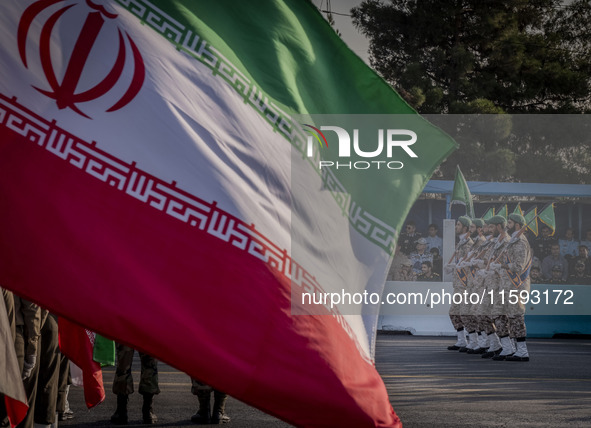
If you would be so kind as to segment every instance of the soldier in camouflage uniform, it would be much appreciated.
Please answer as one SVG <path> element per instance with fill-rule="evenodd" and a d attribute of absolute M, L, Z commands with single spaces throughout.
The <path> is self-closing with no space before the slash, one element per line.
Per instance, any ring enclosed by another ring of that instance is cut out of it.
<path fill-rule="evenodd" d="M 472 241 L 469 232 L 469 228 L 472 222 L 470 218 L 465 216 L 460 216 L 456 222 L 455 231 L 459 239 L 456 249 L 451 262 L 445 266 L 446 273 L 453 274 L 453 289 L 454 293 L 463 293 L 466 287 L 467 273 L 465 269 L 461 268 L 457 268 L 457 263 L 461 260 L 466 257 L 472 245 Z M 457 342 L 453 345 L 449 346 L 447 350 L 459 350 L 467 346 L 465 331 L 460 314 L 461 305 L 452 302 L 449 312 L 450 319 L 457 332 Z"/>
<path fill-rule="evenodd" d="M 475 270 L 472 266 L 472 260 L 480 251 L 481 246 L 484 244 L 485 240 L 482 230 L 484 223 L 481 219 L 472 219 L 469 231 L 473 244 L 467 255 L 458 263 L 457 268 L 462 269 L 466 272 L 466 285 L 465 289 L 469 295 L 472 293 L 475 285 Z M 467 346 L 459 351 L 464 352 L 472 353 L 479 348 L 478 325 L 475 316 L 471 314 L 474 306 L 469 302 L 463 302 L 460 308 L 460 316 L 465 329 L 468 333 L 469 338 L 469 342 Z"/>
<path fill-rule="evenodd" d="M 16 333 L 15 318 L 14 307 L 14 298 L 12 292 L 0 287 L 2 293 L 3 301 L 0 301 L 0 305 L 4 304 L 7 314 L 8 324 L 6 327 L 10 332 L 10 336 L 12 339 L 12 344 L 14 344 L 15 337 Z M 0 427 L 4 428 L 6 427 L 10 427 L 4 400 L 0 394 Z"/>
<path fill-rule="evenodd" d="M 9 324 L 11 335 L 14 342 L 16 334 L 15 315 L 15 307 L 14 296 L 12 292 L 0 287 L 6 308 Z"/>
<path fill-rule="evenodd" d="M 220 391 L 214 389 L 210 386 L 192 378 L 192 385 L 191 392 L 198 397 L 199 405 L 198 411 L 191 417 L 191 421 L 196 424 L 221 424 L 230 422 L 230 418 L 225 412 L 225 405 L 228 395 Z M 211 406 L 211 395 L 212 391 L 214 395 L 214 400 L 213 409 L 210 414 Z"/>
<path fill-rule="evenodd" d="M 495 253 L 489 264 L 490 275 L 492 275 L 495 286 L 494 295 L 494 303 L 492 306 L 492 317 L 494 321 L 496 330 L 501 342 L 501 352 L 491 358 L 494 360 L 504 360 L 508 355 L 512 355 L 515 351 L 513 344 L 509 335 L 509 321 L 507 317 L 507 307 L 506 303 L 508 295 L 503 298 L 502 293 L 505 293 L 504 278 L 505 274 L 499 261 L 505 257 L 508 245 L 508 241 L 502 250 Z M 508 234 L 506 239 L 509 239 Z"/>
<path fill-rule="evenodd" d="M 529 273 L 532 261 L 532 252 L 526 237 L 520 231 L 525 225 L 525 218 L 518 214 L 510 214 L 508 221 L 508 231 L 511 235 L 511 239 L 507 245 L 506 254 L 502 256 L 499 265 L 494 267 L 501 271 L 501 286 L 505 293 L 505 305 L 504 305 L 510 338 L 515 340 L 517 349 L 513 349 L 513 344 L 511 340 L 503 342 L 503 352 L 494 358 L 501 361 L 503 353 L 507 361 L 529 361 L 529 356 L 526 344 L 526 328 L 524 320 L 525 308 L 521 298 L 517 299 L 517 304 L 510 303 L 509 292 L 515 290 L 519 293 L 525 289 L 529 295 L 530 287 Z M 509 347 L 511 351 L 505 352 L 505 346 Z"/>
<path fill-rule="evenodd" d="M 483 278 L 480 272 L 483 267 L 483 261 L 481 259 L 491 245 L 491 240 L 486 237 L 491 238 L 492 234 L 488 233 L 489 227 L 482 219 L 473 219 L 470 230 L 474 244 L 467 258 L 464 262 L 460 262 L 460 266 L 465 267 L 468 272 L 468 292 L 480 296 L 484 288 Z M 481 354 L 486 352 L 487 342 L 487 333 L 481 330 L 481 320 L 478 315 L 479 303 L 474 304 L 468 303 L 462 313 L 462 321 L 467 326 L 469 334 L 471 338 L 467 353 L 470 354 Z"/>
<path fill-rule="evenodd" d="M 479 265 L 478 277 L 481 282 L 481 286 L 480 293 L 484 293 L 483 302 L 478 307 L 476 312 L 479 320 L 479 328 L 487 337 L 486 343 L 487 351 L 481 356 L 484 358 L 490 358 L 501 352 L 501 347 L 500 340 L 497 334 L 493 318 L 492 319 L 493 303 L 499 288 L 500 276 L 494 271 L 489 269 L 489 264 L 502 253 L 509 239 L 505 231 L 506 221 L 504 217 L 497 215 L 487 220 L 490 236 L 489 242 L 483 255 L 482 259 L 475 262 Z M 490 293 L 493 293 L 493 300 L 491 303 L 491 297 Z"/>
<path fill-rule="evenodd" d="M 117 343 L 116 345 L 117 361 L 116 372 L 113 384 L 112 390 L 117 396 L 117 408 L 110 421 L 115 424 L 128 424 L 127 406 L 130 394 L 134 392 L 133 380 L 131 372 L 134 350 L 127 346 Z M 141 363 L 141 375 L 138 392 L 143 395 L 142 415 L 144 424 L 153 424 L 157 421 L 157 417 L 154 412 L 153 407 L 153 395 L 159 394 L 157 360 L 149 355 L 139 352 Z"/>
<path fill-rule="evenodd" d="M 34 422 L 34 418 L 39 368 L 40 343 L 41 331 L 48 312 L 37 305 L 18 296 L 14 295 L 16 332 L 15 339 L 15 348 L 20 370 L 22 374 L 25 390 L 29 406 L 26 418 L 17 426 L 20 428 L 28 428 L 33 427 Z"/>
<path fill-rule="evenodd" d="M 41 427 L 56 426 L 56 408 L 58 392 L 58 385 L 60 358 L 58 338 L 58 327 L 57 318 L 53 313 L 48 313 L 42 326 L 41 331 L 40 344 L 38 354 L 37 364 L 39 368 L 36 392 L 36 402 L 34 410 L 34 421 L 36 427 Z"/>

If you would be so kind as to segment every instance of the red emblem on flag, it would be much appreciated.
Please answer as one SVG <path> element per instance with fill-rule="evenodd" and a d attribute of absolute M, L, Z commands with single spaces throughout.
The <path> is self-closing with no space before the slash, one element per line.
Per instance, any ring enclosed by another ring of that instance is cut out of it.
<path fill-rule="evenodd" d="M 126 105 L 137 95 L 143 84 L 145 76 L 145 68 L 142 57 L 134 42 L 125 31 L 117 28 L 119 45 L 117 56 L 112 67 L 99 83 L 88 89 L 80 90 L 79 85 L 85 69 L 89 64 L 89 58 L 99 35 L 104 29 L 107 20 L 115 20 L 118 16 L 106 10 L 104 6 L 97 4 L 90 0 L 86 0 L 86 4 L 91 10 L 87 15 L 84 23 L 72 50 L 60 84 L 52 59 L 50 49 L 52 32 L 56 24 L 75 4 L 69 4 L 52 13 L 43 23 L 39 40 L 39 55 L 42 69 L 50 89 L 43 89 L 35 87 L 39 92 L 55 100 L 59 109 L 69 108 L 85 117 L 90 118 L 78 108 L 77 104 L 94 100 L 104 96 L 112 90 L 120 79 L 126 66 L 126 59 L 129 48 L 132 54 L 134 71 L 130 84 L 120 98 L 106 111 L 111 112 L 120 109 Z M 41 0 L 34 3 L 26 9 L 21 18 L 18 29 L 18 46 L 21 60 L 28 69 L 26 45 L 32 23 L 43 11 L 52 6 L 66 0 Z M 130 48 L 126 47 L 125 38 L 128 42 Z"/>

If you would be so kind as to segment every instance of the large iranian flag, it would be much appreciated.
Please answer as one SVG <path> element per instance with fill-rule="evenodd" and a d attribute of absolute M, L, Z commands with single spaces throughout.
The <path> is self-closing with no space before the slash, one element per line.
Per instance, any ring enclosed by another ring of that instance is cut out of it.
<path fill-rule="evenodd" d="M 87 328 L 148 353 L 248 403 L 299 426 L 395 427 L 400 425 L 373 361 L 376 308 L 302 304 L 298 297 L 309 291 L 319 295 L 340 290 L 381 292 L 401 222 L 437 165 L 455 146 L 451 140 L 429 125 L 416 132 L 411 158 L 405 149 L 404 168 L 346 174 L 332 168 L 319 169 L 320 145 L 310 157 L 306 124 L 333 136 L 327 143 L 334 152 L 334 132 L 309 114 L 403 114 L 392 128 L 409 130 L 418 116 L 346 47 L 310 2 L 301 0 L 214 1 L 182 0 L 5 0 L 0 5 L 0 284 Z"/>

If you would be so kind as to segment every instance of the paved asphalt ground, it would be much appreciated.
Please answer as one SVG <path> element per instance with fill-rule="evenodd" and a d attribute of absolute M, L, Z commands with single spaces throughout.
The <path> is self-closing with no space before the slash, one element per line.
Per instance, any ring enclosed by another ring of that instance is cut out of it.
<path fill-rule="evenodd" d="M 400 335 L 379 335 L 377 344 L 376 365 L 386 384 L 391 401 L 405 428 L 512 427 L 591 427 L 591 340 L 569 339 L 528 339 L 531 361 L 526 363 L 482 360 L 479 355 L 468 355 L 445 350 L 455 340 L 443 337 L 419 337 Z M 163 364 L 159 364 L 161 394 L 155 398 L 155 409 L 159 419 L 157 426 L 193 426 L 188 419 L 197 409 L 197 400 L 190 392 L 189 376 Z M 108 390 L 107 401 L 90 411 L 85 410 L 81 388 L 73 388 L 70 394 L 70 403 L 75 412 L 75 419 L 59 424 L 67 427 L 111 426 L 109 419 L 115 408 L 115 396 Z M 289 427 L 289 425 L 234 399 L 230 399 L 226 410 L 233 419 L 226 427 L 230 428 Z M 141 396 L 135 392 L 130 399 L 130 426 L 141 426 Z M 104 370 L 105 386 L 110 387 L 114 372 L 112 367 Z M 139 377 L 139 360 L 136 355 L 133 368 L 136 385 Z"/>

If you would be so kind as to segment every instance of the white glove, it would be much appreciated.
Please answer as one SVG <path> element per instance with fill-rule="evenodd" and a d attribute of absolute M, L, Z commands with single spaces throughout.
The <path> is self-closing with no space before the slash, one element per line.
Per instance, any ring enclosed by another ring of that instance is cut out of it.
<path fill-rule="evenodd" d="M 446 274 L 451 274 L 454 270 L 456 266 L 455 263 L 450 263 L 444 266 L 444 270 Z"/>
<path fill-rule="evenodd" d="M 484 267 L 484 261 L 480 259 L 473 259 L 472 261 L 472 265 L 475 266 L 476 266 L 481 269 Z"/>
<path fill-rule="evenodd" d="M 457 269 L 461 269 L 465 267 L 466 267 L 466 262 L 464 261 L 462 261 L 457 264 Z"/>
<path fill-rule="evenodd" d="M 501 267 L 501 264 L 497 263 L 494 263 L 494 262 L 490 264 L 490 269 L 495 271 L 499 271 Z"/>
<path fill-rule="evenodd" d="M 30 377 L 33 370 L 36 364 L 36 357 L 35 353 L 30 355 L 26 355 L 25 357 L 22 376 L 23 380 L 25 380 Z"/>

